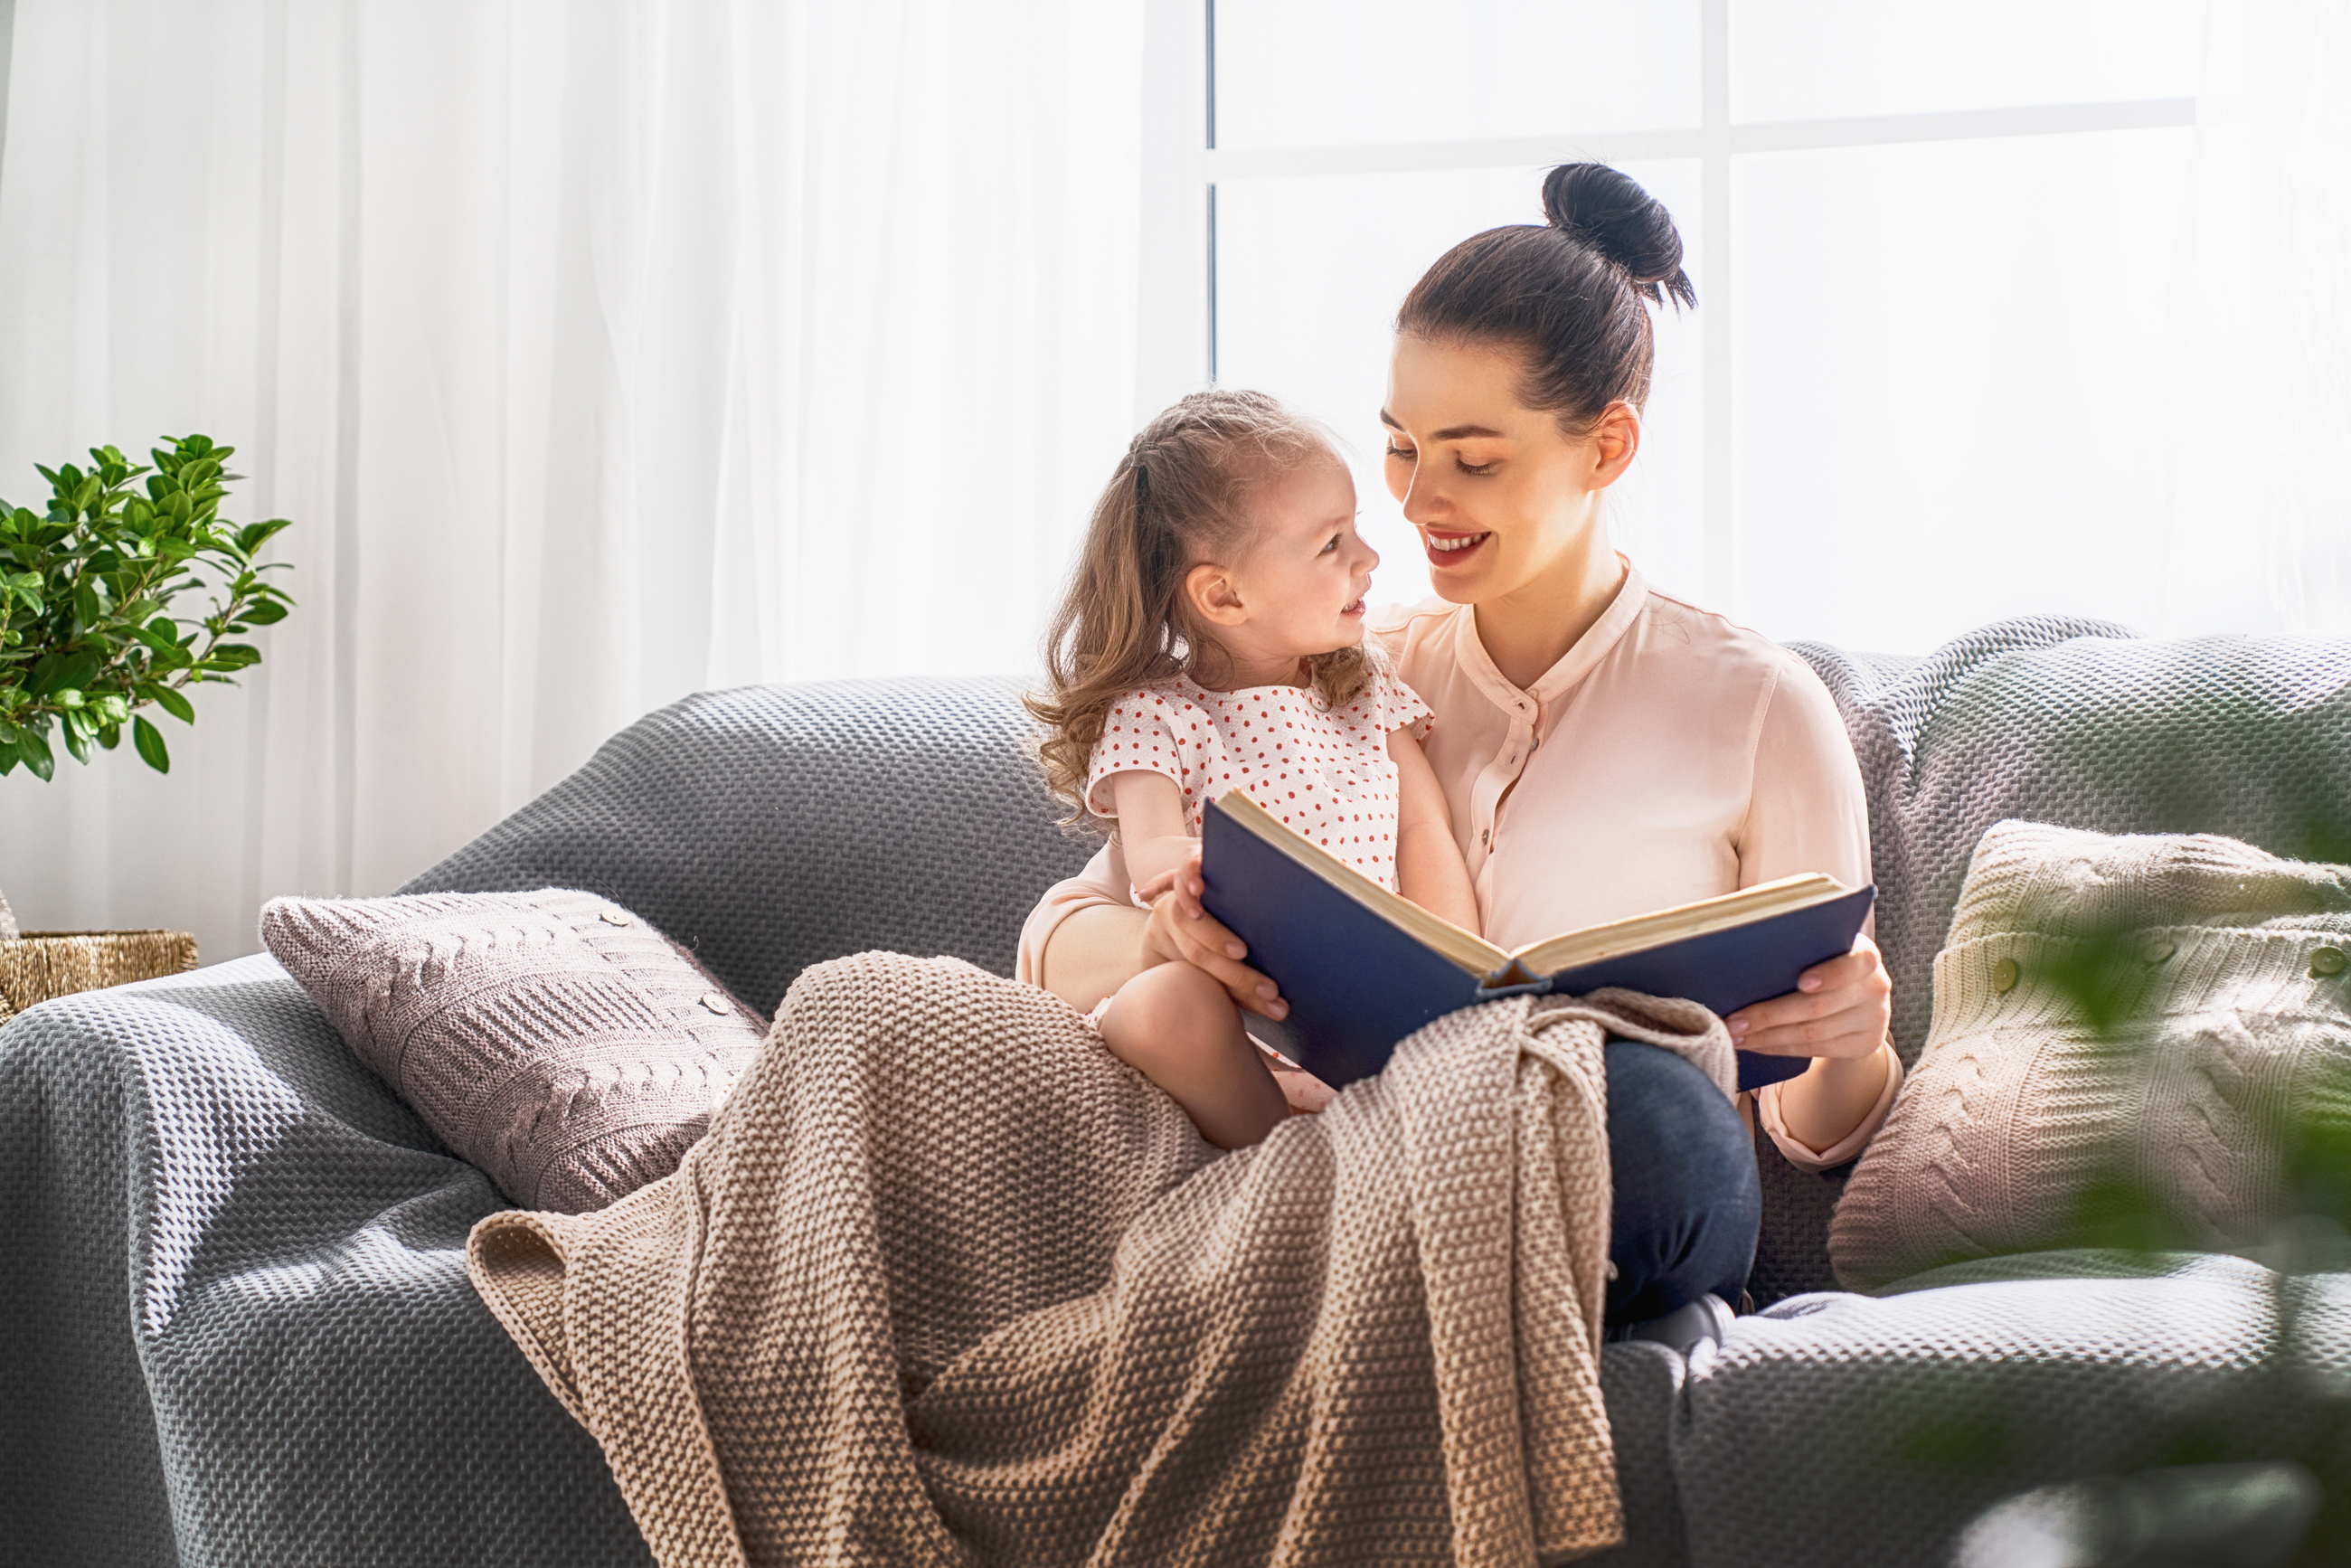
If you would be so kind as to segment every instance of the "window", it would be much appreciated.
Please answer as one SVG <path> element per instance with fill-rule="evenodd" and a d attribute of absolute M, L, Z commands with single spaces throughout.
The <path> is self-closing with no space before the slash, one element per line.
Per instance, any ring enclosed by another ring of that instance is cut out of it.
<path fill-rule="evenodd" d="M 1495 224 L 1540 222 L 1540 171 L 1573 157 L 1614 162 L 1667 203 L 1683 233 L 1700 308 L 1660 319 L 1658 371 L 1641 459 L 1611 502 L 1617 541 L 1660 585 L 1778 636 L 1915 652 L 2001 615 L 2058 611 L 2141 622 L 2166 588 L 2145 530 L 2166 505 L 2166 371 L 2189 201 L 2203 7 L 2199 0 L 1682 0 L 1679 4 L 1583 0 L 1156 0 L 1151 16 L 1143 414 L 1203 377 L 1269 390 L 1327 420 L 1351 442 L 1367 535 L 1384 554 L 1380 598 L 1419 598 L 1426 567 L 1380 476 L 1374 418 L 1384 392 L 1390 321 L 1408 286 L 1445 247 Z"/>

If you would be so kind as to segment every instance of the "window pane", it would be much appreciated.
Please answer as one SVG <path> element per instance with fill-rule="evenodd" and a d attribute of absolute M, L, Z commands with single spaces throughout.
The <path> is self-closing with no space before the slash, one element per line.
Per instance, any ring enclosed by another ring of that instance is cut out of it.
<path fill-rule="evenodd" d="M 1374 583 L 1374 602 L 1410 602 L 1427 595 L 1426 559 L 1384 483 L 1377 411 L 1384 399 L 1394 319 L 1404 296 L 1425 269 L 1452 245 L 1490 226 L 1529 221 L 1540 214 L 1540 168 L 1228 182 L 1217 190 L 1217 308 L 1219 381 L 1226 386 L 1262 389 L 1325 421 L 1343 437 L 1356 480 L 1364 534 L 1384 558 Z M 1677 318 L 1669 310 L 1660 322 L 1658 367 L 1640 455 L 1610 500 L 1616 542 L 1660 582 L 1689 593 L 1698 589 L 1702 506 L 1701 360 L 1697 315 Z M 1695 160 L 1623 165 L 1677 214 L 1693 265 L 1698 250 L 1699 172 Z"/>
<path fill-rule="evenodd" d="M 1399 0 L 1224 0 L 1215 5 L 1217 144 L 1225 148 L 1470 140 L 1586 131 L 1695 127 L 1698 121 L 1698 0 L 1473 0 L 1441 7 Z"/>
<path fill-rule="evenodd" d="M 1743 122 L 1959 110 L 2025 105 L 2195 96 L 2198 89 L 2205 0 L 1730 0 L 1732 119 Z"/>
<path fill-rule="evenodd" d="M 2194 133 L 2185 128 L 1767 155 L 1733 161 L 1735 504 L 1740 552 L 1736 612 L 1768 633 L 1883 651 L 1918 651 L 1998 617 L 2054 611 L 2150 622 L 2159 608 L 2158 520 L 2165 514 L 2165 450 L 2182 436 L 2179 413 L 2161 398 Z"/>

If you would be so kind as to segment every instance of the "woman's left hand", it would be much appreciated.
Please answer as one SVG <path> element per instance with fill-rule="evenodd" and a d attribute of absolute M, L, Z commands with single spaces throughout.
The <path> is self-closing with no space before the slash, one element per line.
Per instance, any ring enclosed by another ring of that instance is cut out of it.
<path fill-rule="evenodd" d="M 1878 948 L 1867 936 L 1859 936 L 1849 953 L 1813 967 L 1800 977 L 1799 990 L 1740 1009 L 1724 1019 L 1737 1048 L 1763 1054 L 1820 1058 L 1862 1058 L 1876 1052 L 1886 1039 L 1890 1019 L 1890 982 Z"/>

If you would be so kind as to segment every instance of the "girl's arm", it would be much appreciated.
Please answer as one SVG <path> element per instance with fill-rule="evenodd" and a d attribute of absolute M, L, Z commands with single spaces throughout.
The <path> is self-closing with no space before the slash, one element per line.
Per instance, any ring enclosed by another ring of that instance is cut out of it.
<path fill-rule="evenodd" d="M 1401 728 L 1390 732 L 1388 749 L 1398 769 L 1399 802 L 1396 856 L 1399 892 L 1411 902 L 1465 930 L 1478 934 L 1481 921 L 1472 883 L 1450 826 L 1449 814 L 1440 785 L 1418 742 Z"/>
<path fill-rule="evenodd" d="M 1147 903 L 1175 886 L 1178 878 L 1198 856 L 1199 841 L 1189 833 L 1177 783 L 1166 774 L 1139 770 L 1113 774 L 1106 781 L 1116 814 L 1120 844 L 1135 894 Z"/>

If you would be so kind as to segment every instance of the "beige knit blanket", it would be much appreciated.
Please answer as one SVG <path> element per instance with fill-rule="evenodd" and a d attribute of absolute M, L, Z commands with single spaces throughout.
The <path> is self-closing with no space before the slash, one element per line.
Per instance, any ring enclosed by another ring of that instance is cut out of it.
<path fill-rule="evenodd" d="M 790 989 L 766 1049 L 676 1173 L 592 1215 L 497 1213 L 472 1232 L 474 1282 L 559 1397 L 597 1438 L 661 1563 L 1520 1563 L 1571 1556 L 1617 1540 L 1622 1524 L 1597 1365 L 1610 1209 L 1602 1040 L 1611 1032 L 1680 1049 L 1728 1050 L 1716 1019 L 1693 1006 L 1604 992 L 1581 1002 L 1512 1000 L 1448 1017 L 1402 1043 L 1390 1068 L 1252 1148 L 1218 1158 L 1169 1100 L 1113 1058 L 1064 1003 L 956 961 L 872 953 L 813 967 Z"/>

